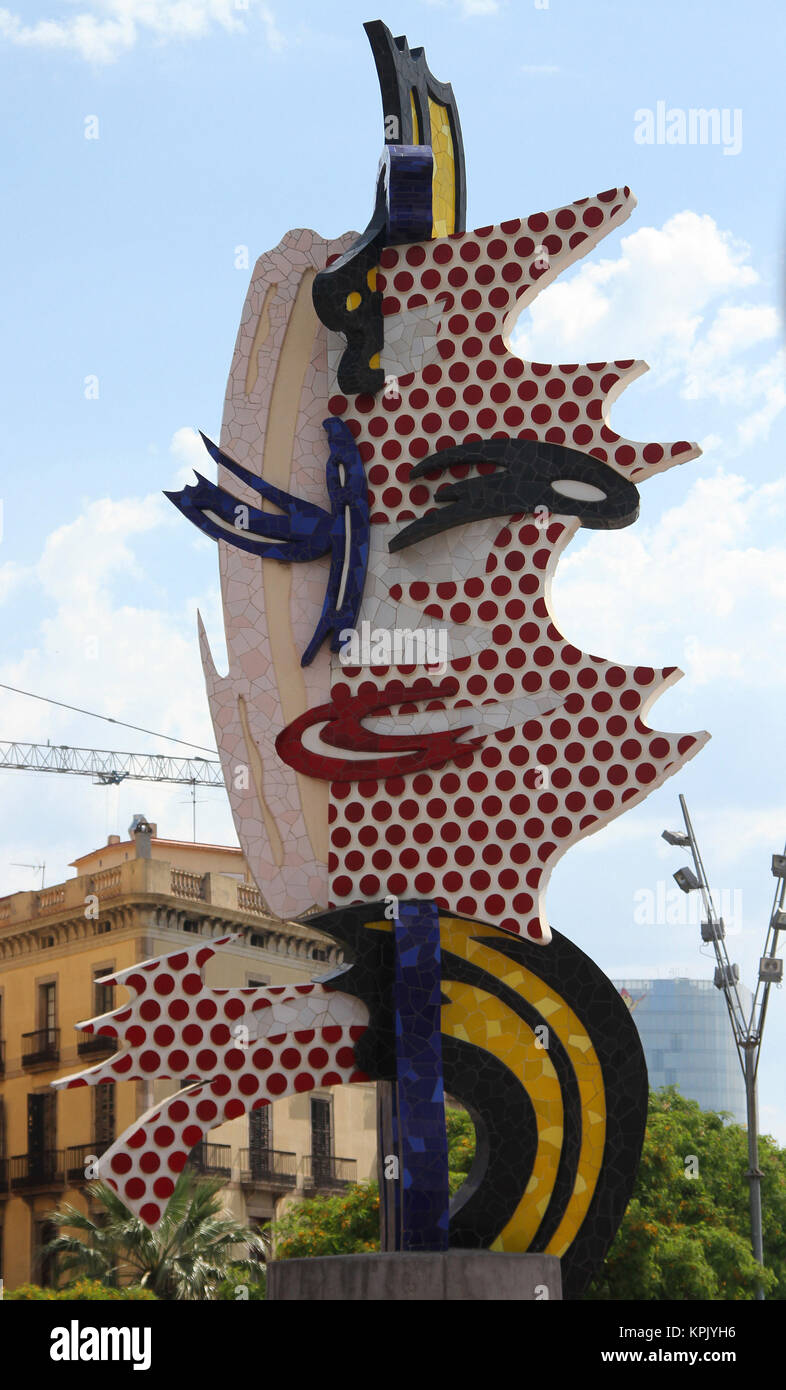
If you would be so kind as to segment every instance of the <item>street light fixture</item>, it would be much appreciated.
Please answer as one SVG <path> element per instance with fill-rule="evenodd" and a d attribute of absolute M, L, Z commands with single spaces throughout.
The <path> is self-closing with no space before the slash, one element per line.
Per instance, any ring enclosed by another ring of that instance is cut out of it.
<path fill-rule="evenodd" d="M 772 855 L 772 871 L 777 883 L 755 990 L 749 1014 L 744 1011 L 739 991 L 739 967 L 730 961 L 725 943 L 724 921 L 716 913 L 708 885 L 703 863 L 684 797 L 679 796 L 686 832 L 663 831 L 663 837 L 669 844 L 690 847 L 695 871 L 685 867 L 675 873 L 674 878 L 684 893 L 700 890 L 706 915 L 701 924 L 702 941 L 712 944 L 716 956 L 715 986 L 723 991 L 746 1089 L 748 1148 L 748 1170 L 745 1175 L 749 1183 L 752 1254 L 763 1265 L 763 1248 L 761 1202 L 761 1182 L 763 1175 L 759 1167 L 757 1073 L 770 988 L 773 983 L 781 984 L 783 976 L 783 961 L 776 955 L 779 931 L 786 930 L 786 852 Z M 756 1299 L 764 1300 L 764 1289 L 760 1285 L 756 1292 Z"/>
<path fill-rule="evenodd" d="M 674 873 L 673 877 L 682 891 L 687 894 L 700 888 L 700 881 L 689 867 L 683 867 Z"/>
<path fill-rule="evenodd" d="M 690 847 L 690 839 L 684 832 L 664 830 L 661 837 L 668 843 L 673 846 L 686 847 Z"/>

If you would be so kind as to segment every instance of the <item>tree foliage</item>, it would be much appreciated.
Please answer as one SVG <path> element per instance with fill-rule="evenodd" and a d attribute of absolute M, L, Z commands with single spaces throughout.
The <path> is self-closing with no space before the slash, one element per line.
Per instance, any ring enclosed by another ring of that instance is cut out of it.
<path fill-rule="evenodd" d="M 744 1129 L 682 1097 L 675 1086 L 651 1093 L 647 1130 L 633 1197 L 603 1268 L 585 1297 L 596 1300 L 751 1300 L 760 1281 L 768 1298 L 786 1299 L 786 1153 L 766 1135 L 760 1142 L 765 1268 L 762 1272 L 751 1253 L 747 1171 L 747 1137 Z M 276 1258 L 350 1253 L 378 1248 L 378 1196 L 375 1183 L 349 1189 L 340 1197 L 316 1197 L 293 1208 L 277 1227 Z M 450 1190 L 455 1192 L 470 1170 L 475 1150 L 474 1128 L 467 1112 L 451 1108 L 447 1113 Z"/>
<path fill-rule="evenodd" d="M 132 1301 L 156 1301 L 156 1295 L 150 1290 L 138 1285 L 129 1286 L 122 1289 L 111 1287 L 97 1280 L 82 1278 L 58 1289 L 26 1283 L 4 1294 L 4 1301 L 109 1301 L 113 1300 Z"/>
<path fill-rule="evenodd" d="M 350 1185 L 338 1195 L 318 1195 L 293 1205 L 281 1219 L 274 1223 L 273 1232 L 275 1259 L 280 1260 L 302 1257 L 362 1253 L 379 1249 L 379 1197 L 376 1183 Z"/>
<path fill-rule="evenodd" d="M 452 1196 L 465 1181 L 474 1160 L 476 1143 L 474 1126 L 469 1115 L 465 1110 L 451 1107 L 446 1112 L 446 1123 L 448 1143 L 449 1188 Z"/>
<path fill-rule="evenodd" d="M 767 1135 L 760 1142 L 765 1271 L 752 1258 L 749 1213 L 747 1138 L 745 1129 L 681 1096 L 676 1086 L 651 1093 L 643 1155 L 633 1196 L 602 1270 L 586 1297 L 598 1300 L 750 1300 L 760 1281 L 768 1298 L 786 1299 L 786 1153 Z"/>
<path fill-rule="evenodd" d="M 257 1266 L 255 1259 L 237 1260 L 237 1246 L 247 1246 L 251 1252 L 266 1253 L 266 1243 L 258 1233 L 224 1213 L 218 1193 L 223 1185 L 222 1179 L 199 1179 L 187 1169 L 180 1175 L 159 1227 L 154 1232 L 132 1215 L 111 1188 L 99 1182 L 88 1189 L 103 1209 L 98 1221 L 69 1204 L 49 1217 L 60 1233 L 47 1245 L 47 1252 L 56 1255 L 60 1272 L 85 1277 L 115 1288 L 123 1276 L 151 1291 L 162 1300 L 199 1300 L 212 1298 L 232 1266 L 247 1269 L 250 1279 L 256 1276 Z"/>
<path fill-rule="evenodd" d="M 274 1226 L 275 1259 L 371 1252 L 379 1249 L 379 1197 L 377 1183 L 351 1185 L 343 1193 L 333 1196 L 317 1195 L 291 1207 Z M 465 1110 L 450 1108 L 446 1113 L 450 1194 L 461 1186 L 471 1166 L 475 1150 L 474 1126 Z"/>

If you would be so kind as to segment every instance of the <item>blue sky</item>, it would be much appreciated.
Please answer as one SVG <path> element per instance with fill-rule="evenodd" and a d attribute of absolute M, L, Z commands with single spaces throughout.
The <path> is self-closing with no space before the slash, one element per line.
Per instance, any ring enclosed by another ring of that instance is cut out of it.
<path fill-rule="evenodd" d="M 251 263 L 292 227 L 311 226 L 327 236 L 366 225 L 382 137 L 379 91 L 361 21 L 378 17 L 426 48 L 433 71 L 454 83 L 467 150 L 469 227 L 527 214 L 627 181 L 640 200 L 633 218 L 541 297 L 518 326 L 517 350 L 545 362 L 644 357 L 652 368 L 613 408 L 612 425 L 632 438 L 699 439 L 704 457 L 645 483 L 637 527 L 608 535 L 583 532 L 561 564 L 553 592 L 559 624 L 579 646 L 622 661 L 681 666 L 686 678 L 658 704 L 650 722 L 666 730 L 710 729 L 714 739 L 675 781 L 560 861 L 548 895 L 549 918 L 614 974 L 711 974 L 695 925 L 636 921 L 636 909 L 682 861 L 658 839 L 662 826 L 677 822 L 677 791 L 687 794 L 718 895 L 738 908 L 729 947 L 751 983 L 772 898 L 768 856 L 786 840 L 784 696 L 786 692 L 786 495 L 782 339 L 784 200 L 782 6 L 766 4 L 595 1 L 407 0 L 384 12 L 350 0 L 333 9 L 309 0 L 283 5 L 228 0 L 14 0 L 0 11 L 0 97 L 6 213 L 0 225 L 2 296 L 3 535 L 0 544 L 0 680 L 209 746 L 213 743 L 196 648 L 195 611 L 201 608 L 215 650 L 222 650 L 215 552 L 161 497 L 201 462 L 193 427 L 217 437 L 225 382 Z M 140 784 L 107 792 L 82 779 L 0 773 L 0 893 L 35 886 L 36 875 L 13 862 L 46 863 L 49 883 L 64 878 L 67 864 L 144 810 L 167 836 L 191 837 L 187 790 Z M 0 737 L 165 752 L 176 746 L 0 692 Z M 741 146 L 638 143 L 637 117 L 661 103 L 679 111 L 714 107 L 741 123 Z M 786 1143 L 786 1110 L 779 1063 L 786 1041 L 784 994 L 773 995 L 762 1072 L 762 1122 Z M 196 812 L 199 838 L 235 842 L 223 794 L 204 790 Z M 98 398 L 85 398 L 89 377 L 97 378 Z"/>

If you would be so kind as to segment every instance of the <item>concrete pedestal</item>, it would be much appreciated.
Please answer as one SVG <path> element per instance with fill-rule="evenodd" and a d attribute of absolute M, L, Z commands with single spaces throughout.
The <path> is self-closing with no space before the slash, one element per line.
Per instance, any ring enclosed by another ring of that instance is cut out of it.
<path fill-rule="evenodd" d="M 559 1258 L 543 1254 L 502 1254 L 483 1251 L 452 1250 L 446 1253 L 375 1253 L 269 1262 L 267 1266 L 267 1296 L 268 1300 L 305 1301 L 513 1301 L 560 1300 L 562 1296 Z"/>

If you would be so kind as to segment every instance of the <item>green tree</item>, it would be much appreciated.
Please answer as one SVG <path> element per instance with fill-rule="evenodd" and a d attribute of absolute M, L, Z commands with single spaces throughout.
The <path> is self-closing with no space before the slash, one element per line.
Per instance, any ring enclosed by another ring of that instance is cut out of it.
<path fill-rule="evenodd" d="M 750 1241 L 748 1189 L 744 1176 L 748 1166 L 746 1130 L 738 1125 L 725 1123 L 721 1114 L 701 1110 L 697 1102 L 685 1099 L 674 1086 L 650 1094 L 648 1123 L 640 1168 L 631 1201 L 603 1268 L 585 1297 L 598 1300 L 750 1300 L 760 1281 L 768 1298 L 786 1298 L 786 1154 L 767 1135 L 760 1142 L 765 1271 L 753 1259 Z"/>
<path fill-rule="evenodd" d="M 273 1227 L 274 1251 L 277 1260 L 301 1257 L 357 1253 L 365 1253 L 379 1249 L 379 1199 L 377 1183 L 351 1184 L 340 1194 L 334 1196 L 318 1195 L 292 1206 Z"/>
<path fill-rule="evenodd" d="M 474 1126 L 468 1113 L 464 1109 L 450 1107 L 446 1111 L 446 1124 L 448 1143 L 449 1190 L 452 1196 L 465 1181 L 474 1160 L 476 1143 Z"/>
<path fill-rule="evenodd" d="M 247 1270 L 250 1283 L 257 1277 L 258 1265 L 253 1258 L 237 1260 L 236 1249 L 242 1245 L 261 1255 L 267 1250 L 265 1239 L 224 1212 L 218 1194 L 223 1184 L 221 1179 L 198 1179 L 186 1169 L 180 1176 L 159 1227 L 153 1232 L 131 1214 L 112 1189 L 99 1182 L 88 1189 L 103 1209 L 97 1221 L 69 1204 L 49 1217 L 60 1233 L 47 1245 L 47 1252 L 57 1256 L 59 1271 L 74 1278 L 85 1277 L 116 1288 L 122 1275 L 166 1300 L 212 1299 L 231 1268 Z"/>
<path fill-rule="evenodd" d="M 640 1167 L 632 1199 L 603 1268 L 584 1297 L 597 1300 L 750 1300 L 761 1281 L 769 1298 L 786 1299 L 786 1153 L 767 1135 L 760 1141 L 765 1271 L 754 1261 L 751 1250 L 747 1183 L 747 1139 L 745 1129 L 683 1097 L 675 1087 L 650 1094 L 649 1117 Z M 317 1197 L 295 1206 L 277 1226 L 276 1258 L 349 1253 L 378 1248 L 378 1197 L 375 1183 L 350 1189 L 342 1197 Z M 447 1111 L 448 1157 L 451 1193 L 456 1190 L 469 1172 L 475 1152 L 474 1128 L 467 1112 L 452 1108 Z"/>
<path fill-rule="evenodd" d="M 216 1289 L 215 1298 L 220 1301 L 264 1301 L 266 1297 L 266 1268 L 259 1264 L 250 1275 L 247 1265 L 233 1263 Z"/>
<path fill-rule="evenodd" d="M 156 1295 L 151 1291 L 138 1285 L 130 1286 L 120 1289 L 108 1286 L 100 1281 L 87 1279 L 79 1279 L 60 1289 L 47 1288 L 32 1284 L 23 1284 L 4 1295 L 5 1301 L 110 1301 L 114 1300 L 131 1301 L 156 1301 Z"/>
<path fill-rule="evenodd" d="M 293 1206 L 274 1226 L 275 1258 L 280 1259 L 324 1255 L 362 1253 L 379 1249 L 379 1200 L 377 1183 L 372 1183 L 349 1186 L 344 1193 L 334 1196 L 318 1195 Z M 451 1107 L 446 1113 L 450 1194 L 461 1186 L 470 1170 L 475 1150 L 474 1127 L 466 1111 Z"/>

